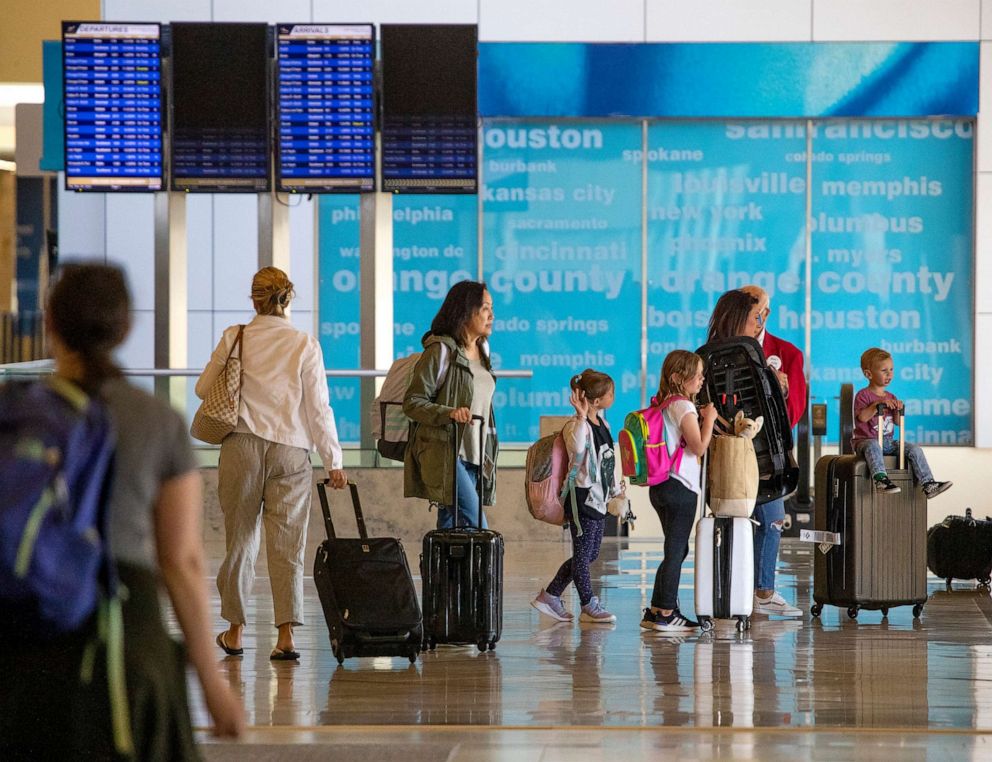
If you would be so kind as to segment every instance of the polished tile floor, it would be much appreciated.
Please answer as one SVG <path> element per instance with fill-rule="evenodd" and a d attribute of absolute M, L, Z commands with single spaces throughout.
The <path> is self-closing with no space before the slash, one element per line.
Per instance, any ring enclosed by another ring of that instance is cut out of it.
<path fill-rule="evenodd" d="M 594 577 L 602 602 L 619 617 L 616 626 L 553 624 L 530 607 L 528 602 L 570 552 L 564 543 L 515 543 L 506 549 L 504 634 L 495 652 L 480 653 L 474 648 L 441 647 L 412 665 L 405 659 L 352 659 L 339 668 L 333 657 L 313 583 L 308 577 L 308 624 L 296 631 L 300 663 L 272 663 L 267 656 L 275 640 L 267 578 L 258 577 L 243 657 L 217 657 L 221 668 L 244 699 L 249 719 L 248 748 L 214 742 L 202 731 L 206 759 L 293 759 L 324 758 L 331 744 L 335 759 L 568 760 L 614 757 L 648 760 L 673 751 L 682 759 L 854 760 L 883 759 L 992 759 L 992 599 L 968 582 L 947 593 L 942 581 L 930 578 L 931 597 L 920 620 L 913 620 L 910 607 L 893 609 L 886 620 L 877 612 L 863 612 L 855 623 L 843 611 L 827 607 L 821 619 L 755 619 L 751 631 L 737 634 L 731 622 L 720 622 L 713 633 L 684 638 L 644 632 L 637 626 L 661 556 L 661 542 L 606 540 Z M 809 611 L 813 545 L 784 541 L 778 588 L 786 598 Z M 693 560 L 690 554 L 683 571 L 682 609 L 692 611 Z M 199 695 L 192 695 L 194 724 L 204 729 L 209 723 Z"/>

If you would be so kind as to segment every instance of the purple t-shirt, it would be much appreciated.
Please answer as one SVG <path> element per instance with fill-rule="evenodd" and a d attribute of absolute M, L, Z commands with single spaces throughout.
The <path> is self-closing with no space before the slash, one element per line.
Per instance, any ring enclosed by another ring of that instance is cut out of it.
<path fill-rule="evenodd" d="M 877 440 L 878 432 L 878 419 L 876 415 L 866 422 L 857 419 L 858 414 L 867 407 L 874 408 L 885 399 L 898 399 L 891 393 L 886 391 L 880 396 L 874 394 L 868 386 L 857 393 L 854 400 L 854 413 L 855 417 L 852 441 L 856 443 L 866 439 Z M 883 437 L 891 439 L 894 435 L 894 422 L 891 410 L 887 408 L 883 418 Z"/>

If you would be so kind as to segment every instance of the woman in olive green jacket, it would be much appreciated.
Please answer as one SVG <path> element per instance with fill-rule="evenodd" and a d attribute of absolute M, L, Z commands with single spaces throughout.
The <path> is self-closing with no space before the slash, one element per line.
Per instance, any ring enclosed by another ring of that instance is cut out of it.
<path fill-rule="evenodd" d="M 424 350 L 416 366 L 404 402 L 404 412 L 412 420 L 405 458 L 404 496 L 424 498 L 438 505 L 438 528 L 454 527 L 453 481 L 456 470 L 458 481 L 458 526 L 479 526 L 478 479 L 482 479 L 484 505 L 494 504 L 496 459 L 498 448 L 492 404 L 495 382 L 491 369 L 488 344 L 493 322 L 492 298 L 483 282 L 463 281 L 452 286 L 423 341 Z M 486 427 L 483 451 L 479 452 L 479 425 Z M 460 438 L 457 459 L 455 455 L 456 438 Z M 484 423 L 473 420 L 473 416 L 482 416 Z M 481 526 L 487 526 L 483 514 Z"/>

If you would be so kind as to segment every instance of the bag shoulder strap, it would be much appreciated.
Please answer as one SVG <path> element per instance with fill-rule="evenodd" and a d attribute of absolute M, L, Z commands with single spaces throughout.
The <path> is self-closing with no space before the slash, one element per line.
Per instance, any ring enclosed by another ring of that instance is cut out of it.
<path fill-rule="evenodd" d="M 559 496 L 562 501 L 568 500 L 571 506 L 572 520 L 576 528 L 576 535 L 581 536 L 583 534 L 578 511 L 577 499 L 575 493 L 575 489 L 580 458 L 588 459 L 591 454 L 591 446 L 587 437 L 585 446 L 581 455 L 577 454 L 573 460 Z M 595 475 L 591 476 L 595 480 Z"/>
<path fill-rule="evenodd" d="M 246 326 L 242 324 L 237 328 L 240 328 L 228 354 L 227 361 L 233 356 L 236 349 L 238 350 L 238 359 L 241 360 L 243 355 L 243 335 Z"/>
<path fill-rule="evenodd" d="M 440 350 L 439 359 L 439 364 L 435 384 L 435 397 L 446 378 L 450 362 L 449 349 L 445 343 L 441 342 L 439 345 Z"/>
<path fill-rule="evenodd" d="M 673 395 L 660 402 L 659 407 L 663 410 L 667 409 L 670 405 L 677 401 L 689 401 L 688 398 L 683 395 Z"/>
<path fill-rule="evenodd" d="M 664 412 L 672 404 L 677 401 L 691 401 L 683 395 L 672 395 L 659 403 L 657 406 Z M 679 450 L 684 450 L 686 446 L 685 438 L 681 434 L 681 430 L 679 426 L 678 430 L 679 434 L 679 442 L 675 449 L 675 451 L 670 453 L 670 457 L 676 457 Z"/>

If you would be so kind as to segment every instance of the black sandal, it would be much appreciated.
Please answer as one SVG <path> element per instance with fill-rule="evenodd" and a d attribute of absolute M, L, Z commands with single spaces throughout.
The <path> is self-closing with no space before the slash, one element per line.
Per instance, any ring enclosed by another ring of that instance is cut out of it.
<path fill-rule="evenodd" d="M 226 631 L 225 631 L 218 634 L 215 642 L 228 656 L 239 656 L 243 655 L 244 648 L 232 648 L 227 645 L 225 639 Z"/>

